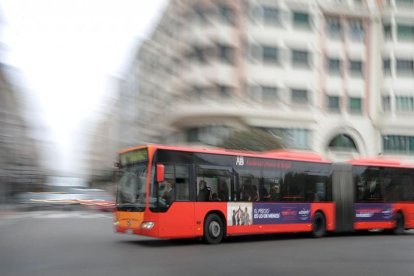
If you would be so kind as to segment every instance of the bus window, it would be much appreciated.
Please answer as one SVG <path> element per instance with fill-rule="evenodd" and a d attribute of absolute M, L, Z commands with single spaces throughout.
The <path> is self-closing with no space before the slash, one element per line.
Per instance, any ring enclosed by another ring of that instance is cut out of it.
<path fill-rule="evenodd" d="M 328 178 L 327 176 L 315 175 L 307 175 L 306 178 L 306 186 L 305 201 L 310 202 L 316 202 L 327 201 L 327 186 Z"/>
<path fill-rule="evenodd" d="M 187 165 L 176 165 L 175 168 L 175 179 L 176 199 L 178 201 L 188 201 L 189 199 L 189 169 Z"/>
<path fill-rule="evenodd" d="M 238 178 L 238 186 L 236 186 L 234 190 L 235 192 L 235 197 L 237 201 L 259 201 L 259 185 L 261 176 L 260 172 L 260 168 L 237 168 Z"/>
<path fill-rule="evenodd" d="M 263 168 L 262 172 L 263 178 L 263 182 L 259 190 L 260 201 L 269 201 L 276 202 L 281 201 L 282 180 L 281 175 L 281 170 L 274 168 Z"/>
<path fill-rule="evenodd" d="M 305 197 L 305 176 L 307 176 L 303 173 L 288 172 L 285 176 L 285 181 L 284 190 L 282 191 L 283 195 L 283 200 L 286 201 L 291 201 L 300 202 L 304 201 Z"/>
<path fill-rule="evenodd" d="M 383 170 L 383 175 L 382 180 L 384 195 L 384 201 L 388 202 L 405 201 L 414 201 L 414 176 L 411 172 L 411 170 L 396 168 L 387 168 Z"/>
<path fill-rule="evenodd" d="M 401 194 L 400 192 L 401 197 L 400 200 L 403 201 L 413 201 L 414 199 L 414 184 L 412 176 L 408 175 L 404 175 L 402 178 L 401 185 Z"/>
<path fill-rule="evenodd" d="M 231 175 L 230 171 L 225 169 L 198 168 L 197 173 L 197 201 L 229 201 L 230 197 Z"/>
<path fill-rule="evenodd" d="M 383 182 L 380 177 L 380 172 L 379 168 L 370 167 L 363 169 L 360 173 L 355 176 L 356 190 L 357 202 L 382 202 L 384 198 L 383 197 Z"/>
<path fill-rule="evenodd" d="M 156 211 L 166 211 L 171 204 L 176 201 L 189 201 L 189 167 L 186 165 L 179 165 L 165 164 L 165 177 L 163 182 L 156 185 L 152 188 L 152 198 L 150 202 L 151 210 Z"/>

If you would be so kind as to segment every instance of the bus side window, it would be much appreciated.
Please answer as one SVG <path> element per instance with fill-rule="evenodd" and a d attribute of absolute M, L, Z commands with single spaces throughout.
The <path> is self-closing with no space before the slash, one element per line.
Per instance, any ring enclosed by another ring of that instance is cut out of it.
<path fill-rule="evenodd" d="M 196 182 L 197 180 L 197 201 L 229 201 L 230 194 L 231 174 L 228 170 L 224 169 L 202 168 L 198 168 L 197 173 Z"/>
<path fill-rule="evenodd" d="M 322 202 L 327 200 L 326 196 L 327 192 L 326 191 L 327 187 L 326 182 L 327 184 L 327 176 L 313 175 L 307 175 L 306 178 L 306 188 L 305 201 L 312 202 Z"/>
<path fill-rule="evenodd" d="M 303 173 L 289 172 L 285 175 L 285 184 L 284 188 L 285 190 L 283 194 L 283 200 L 286 201 L 303 202 L 305 199 L 305 174 Z"/>
<path fill-rule="evenodd" d="M 179 201 L 188 201 L 189 199 L 189 167 L 186 165 L 176 165 L 175 168 L 175 180 L 176 196 L 176 200 Z"/>
<path fill-rule="evenodd" d="M 261 178 L 261 168 L 244 167 L 242 168 L 240 167 L 235 168 L 237 173 L 238 177 L 236 177 L 238 181 L 235 181 L 234 185 L 235 185 L 234 189 L 235 197 L 237 201 L 248 201 L 252 202 L 259 201 L 260 196 L 259 193 L 260 189 L 259 185 Z"/>
<path fill-rule="evenodd" d="M 409 175 L 404 175 L 402 181 L 402 190 L 401 194 L 402 196 L 401 200 L 404 201 L 410 201 L 414 200 L 414 183 L 412 177 L 408 176 Z"/>

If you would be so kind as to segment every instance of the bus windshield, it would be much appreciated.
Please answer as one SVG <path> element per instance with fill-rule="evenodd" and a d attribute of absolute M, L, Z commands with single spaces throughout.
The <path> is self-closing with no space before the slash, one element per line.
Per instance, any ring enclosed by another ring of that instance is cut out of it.
<path fill-rule="evenodd" d="M 134 165 L 130 165 L 126 167 L 121 168 L 119 175 L 118 187 L 117 198 L 117 209 L 121 211 L 144 211 L 145 207 L 146 187 L 147 172 L 147 168 L 146 164 L 136 164 Z"/>

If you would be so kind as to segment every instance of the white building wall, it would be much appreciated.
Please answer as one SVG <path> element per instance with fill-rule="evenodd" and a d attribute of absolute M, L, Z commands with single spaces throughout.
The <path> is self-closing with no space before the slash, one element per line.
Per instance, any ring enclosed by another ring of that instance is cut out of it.
<path fill-rule="evenodd" d="M 142 140 L 158 142 L 173 141 L 177 143 L 186 142 L 186 129 L 214 125 L 223 125 L 238 128 L 249 126 L 268 128 L 299 129 L 309 130 L 309 148 L 332 158 L 343 159 L 357 156 L 374 156 L 383 152 L 382 135 L 405 135 L 414 136 L 414 127 L 412 123 L 414 112 L 402 113 L 396 110 L 395 96 L 402 95 L 414 96 L 414 76 L 402 77 L 396 74 L 396 58 L 414 58 L 414 42 L 401 42 L 396 38 L 397 22 L 407 22 L 414 25 L 414 8 L 398 8 L 394 0 L 387 1 L 323 0 L 317 1 L 297 0 L 281 1 L 251 0 L 242 2 L 222 1 L 233 8 L 235 13 L 234 24 L 228 24 L 218 18 L 217 6 L 214 1 L 180 1 L 174 0 L 167 8 L 148 45 L 141 46 L 142 58 L 149 59 L 137 65 L 139 69 L 138 83 L 143 82 L 148 84 L 147 91 L 139 91 L 140 113 L 152 113 L 140 119 L 146 135 Z M 337 134 L 346 134 L 354 140 L 359 152 L 332 152 L 327 148 L 331 139 Z M 263 45 L 277 47 L 279 56 L 278 64 L 269 64 L 263 61 L 254 49 Z M 307 50 L 310 54 L 309 68 L 299 68 L 292 65 L 292 49 Z M 339 17 L 343 33 L 336 39 L 330 37 L 326 30 L 326 20 L 328 16 Z M 265 24 L 260 4 L 278 8 L 280 24 Z M 360 42 L 351 38 L 349 28 L 350 20 L 362 20 L 366 38 Z M 190 59 L 187 56 L 195 46 L 212 50 L 205 65 Z M 218 59 L 217 43 L 233 48 L 234 64 L 226 64 Z M 310 27 L 302 29 L 293 25 L 293 11 L 307 12 L 310 16 Z M 264 101 L 257 91 L 262 86 L 277 87 L 277 101 Z M 331 75 L 326 68 L 327 57 L 340 59 L 342 63 L 341 75 Z M 292 89 L 304 89 L 308 91 L 309 104 L 292 103 Z M 356 77 L 349 73 L 349 60 L 357 60 L 363 63 L 363 77 Z M 350 112 L 349 107 L 349 97 L 362 98 L 362 109 L 360 113 Z M 328 109 L 327 96 L 340 96 L 340 107 L 335 113 Z M 208 11 L 205 21 L 192 14 L 197 3 Z M 385 39 L 383 33 L 383 22 L 392 24 L 393 40 Z M 383 74 L 383 56 L 389 57 L 392 62 L 391 75 Z M 231 87 L 231 95 L 224 99 L 218 90 L 218 85 Z M 205 88 L 201 98 L 195 99 L 191 93 L 195 86 Z M 161 62 L 167 62 L 166 67 L 174 67 L 174 72 L 170 77 L 162 72 Z M 391 109 L 384 112 L 383 95 L 390 95 Z M 171 36 L 165 35 L 164 28 L 170 28 Z"/>

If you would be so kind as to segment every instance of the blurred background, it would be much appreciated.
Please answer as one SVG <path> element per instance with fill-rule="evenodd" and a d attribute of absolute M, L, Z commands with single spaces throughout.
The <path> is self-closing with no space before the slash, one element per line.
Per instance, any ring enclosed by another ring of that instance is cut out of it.
<path fill-rule="evenodd" d="M 225 145 L 231 137 L 242 132 L 261 131 L 277 140 L 279 147 L 316 152 L 336 162 L 361 157 L 382 157 L 402 159 L 411 164 L 414 159 L 414 0 L 241 0 L 237 1 L 223 0 L 91 1 L 15 0 L 1 0 L 0 8 L 0 210 L 51 208 L 80 208 L 89 207 L 109 211 L 113 208 L 114 185 L 112 181 L 113 167 L 119 149 L 146 143 L 201 145 L 212 147 Z M 245 136 L 246 141 L 255 137 Z"/>

